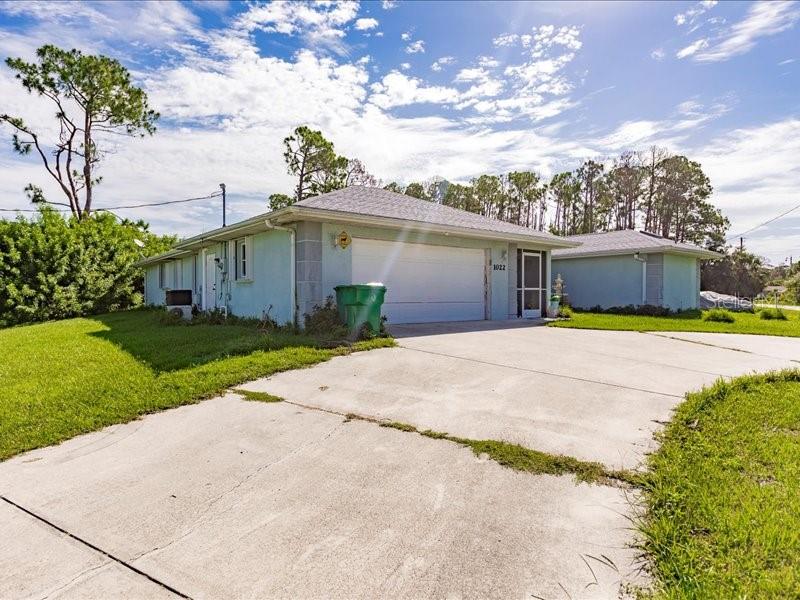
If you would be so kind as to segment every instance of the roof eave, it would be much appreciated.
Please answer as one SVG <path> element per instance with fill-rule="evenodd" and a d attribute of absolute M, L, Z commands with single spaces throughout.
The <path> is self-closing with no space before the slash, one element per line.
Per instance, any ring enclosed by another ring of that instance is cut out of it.
<path fill-rule="evenodd" d="M 301 220 L 330 221 L 389 228 L 394 229 L 403 228 L 430 233 L 435 233 L 480 239 L 499 240 L 529 244 L 544 247 L 548 249 L 571 248 L 581 246 L 580 242 L 575 242 L 556 237 L 541 236 L 489 231 L 463 227 L 440 225 L 417 221 L 387 217 L 381 217 L 350 212 L 292 205 L 272 212 L 260 214 L 230 226 L 215 229 L 181 241 L 170 251 L 138 261 L 135 266 L 145 266 L 174 258 L 217 242 L 233 239 L 245 233 L 253 233 L 269 230 L 268 221 L 278 224 L 292 223 Z"/>
<path fill-rule="evenodd" d="M 600 251 L 588 251 L 571 253 L 566 255 L 554 255 L 552 260 L 562 260 L 583 258 L 632 255 L 637 253 L 644 254 L 654 254 L 661 253 L 676 254 L 686 256 L 691 256 L 705 260 L 710 260 L 723 257 L 724 254 L 699 248 L 697 250 L 682 248 L 677 248 L 673 246 L 660 246 L 635 249 L 627 249 Z"/>

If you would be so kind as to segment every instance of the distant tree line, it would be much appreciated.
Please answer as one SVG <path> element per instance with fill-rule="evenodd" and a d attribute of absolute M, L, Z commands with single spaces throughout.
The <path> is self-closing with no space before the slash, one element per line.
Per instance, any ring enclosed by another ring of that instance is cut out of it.
<path fill-rule="evenodd" d="M 577 169 L 556 173 L 548 182 L 534 171 L 516 171 L 501 175 L 483 174 L 466 184 L 452 183 L 440 178 L 405 185 L 395 182 L 388 183 L 384 189 L 435 202 L 538 230 L 547 230 L 559 236 L 638 228 L 680 242 L 688 242 L 716 249 L 723 248 L 729 220 L 709 202 L 713 187 L 700 164 L 681 155 L 673 155 L 663 148 L 653 147 L 644 152 L 626 152 L 607 164 L 594 160 L 586 160 Z M 277 209 L 312 196 L 352 185 L 379 186 L 377 178 L 369 173 L 361 161 L 337 155 L 331 142 L 319 132 L 302 125 L 284 140 L 284 156 L 289 174 L 296 178 L 293 194 L 273 194 L 270 198 L 270 208 Z"/>
<path fill-rule="evenodd" d="M 690 242 L 710 248 L 723 248 L 729 221 L 708 201 L 713 188 L 700 165 L 684 156 L 670 154 L 664 149 L 654 147 L 646 152 L 625 152 L 608 165 L 594 160 L 586 160 L 577 169 L 556 173 L 548 182 L 533 171 L 519 171 L 501 175 L 481 175 L 465 185 L 444 182 L 412 183 L 404 187 L 396 183 L 389 184 L 386 188 L 520 225 L 561 235 L 570 235 L 637 228 L 681 242 Z"/>

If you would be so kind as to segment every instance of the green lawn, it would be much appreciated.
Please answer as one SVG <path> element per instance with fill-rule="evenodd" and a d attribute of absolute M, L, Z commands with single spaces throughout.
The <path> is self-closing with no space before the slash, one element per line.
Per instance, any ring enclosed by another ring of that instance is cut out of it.
<path fill-rule="evenodd" d="M 345 348 L 324 349 L 312 337 L 283 334 L 265 334 L 248 325 L 163 325 L 157 311 L 142 310 L 46 323 L 0 330 L 0 461 L 27 450 L 56 443 L 79 434 L 133 419 L 143 414 L 198 401 L 215 395 L 234 385 L 277 372 L 312 365 L 349 351 Z M 355 350 L 394 345 L 389 338 L 355 344 Z"/>
<path fill-rule="evenodd" d="M 689 395 L 661 436 L 662 446 L 649 460 L 650 471 L 645 486 L 648 512 L 642 526 L 645 552 L 650 556 L 657 586 L 654 596 L 661 598 L 800 598 L 800 370 L 760 376 L 748 376 Z"/>
<path fill-rule="evenodd" d="M 735 321 L 731 323 L 715 322 L 701 320 L 699 311 L 663 317 L 658 317 L 575 312 L 572 319 L 552 322 L 548 326 L 584 329 L 649 331 L 677 331 L 753 334 L 800 337 L 800 312 L 785 310 L 787 320 L 762 320 L 758 314 L 746 313 L 735 313 Z"/>

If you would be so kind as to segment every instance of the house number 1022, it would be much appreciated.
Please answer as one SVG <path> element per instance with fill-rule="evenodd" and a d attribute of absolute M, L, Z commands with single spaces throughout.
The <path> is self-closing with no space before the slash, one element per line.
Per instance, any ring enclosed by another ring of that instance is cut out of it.
<path fill-rule="evenodd" d="M 493 270 L 498 271 L 505 271 L 506 269 L 506 265 L 504 264 L 494 264 L 493 266 Z"/>

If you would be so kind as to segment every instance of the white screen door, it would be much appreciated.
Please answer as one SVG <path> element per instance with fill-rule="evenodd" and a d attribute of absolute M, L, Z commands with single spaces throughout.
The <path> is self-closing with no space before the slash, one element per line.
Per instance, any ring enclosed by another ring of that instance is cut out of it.
<path fill-rule="evenodd" d="M 217 255 L 209 252 L 206 256 L 203 298 L 203 310 L 212 310 L 216 308 L 216 282 L 217 268 L 215 260 Z"/>
<path fill-rule="evenodd" d="M 541 253 L 536 252 L 522 251 L 522 276 L 521 280 L 522 284 L 521 292 L 522 308 L 522 314 L 523 318 L 536 318 L 541 317 L 541 298 L 542 292 L 541 269 Z"/>

